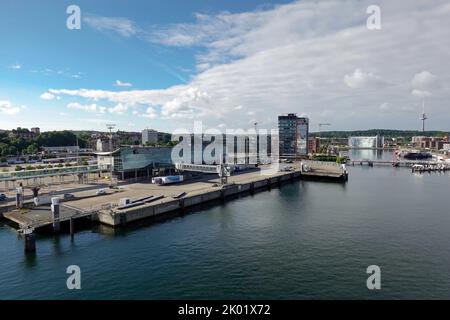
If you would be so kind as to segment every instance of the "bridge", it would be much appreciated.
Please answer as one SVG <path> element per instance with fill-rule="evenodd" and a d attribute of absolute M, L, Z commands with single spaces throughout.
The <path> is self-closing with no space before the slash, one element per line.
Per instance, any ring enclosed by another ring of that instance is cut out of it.
<path fill-rule="evenodd" d="M 225 164 L 213 165 L 194 164 L 182 163 L 175 163 L 175 168 L 180 171 L 202 172 L 203 173 L 215 173 L 219 175 L 221 184 L 227 184 L 227 178 L 231 175 L 231 171 L 230 166 Z"/>
<path fill-rule="evenodd" d="M 368 166 L 381 165 L 389 165 L 397 167 L 401 166 L 402 167 L 412 167 L 412 166 L 417 164 L 422 165 L 435 165 L 440 164 L 440 162 L 431 160 L 405 160 L 407 159 L 399 160 L 378 160 L 362 159 L 359 159 L 355 160 L 348 160 L 347 163 L 353 166 L 358 165 L 364 166 L 364 165 Z"/>
<path fill-rule="evenodd" d="M 221 165 L 206 165 L 200 164 L 180 163 L 175 163 L 175 167 L 177 170 L 184 171 L 198 172 L 207 173 L 214 173 L 219 174 L 221 171 Z"/>

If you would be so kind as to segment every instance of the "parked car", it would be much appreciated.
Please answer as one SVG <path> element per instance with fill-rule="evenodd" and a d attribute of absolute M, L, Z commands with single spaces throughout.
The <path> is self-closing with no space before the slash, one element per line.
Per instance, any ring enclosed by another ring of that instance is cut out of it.
<path fill-rule="evenodd" d="M 74 195 L 69 193 L 65 193 L 63 197 L 65 200 L 72 199 L 76 197 Z"/>
<path fill-rule="evenodd" d="M 7 200 L 7 196 L 5 194 L 1 193 L 0 196 L 0 203 L 2 201 L 6 201 Z"/>
<path fill-rule="evenodd" d="M 96 195 L 102 195 L 106 194 L 106 190 L 102 188 L 102 189 L 97 190 Z"/>

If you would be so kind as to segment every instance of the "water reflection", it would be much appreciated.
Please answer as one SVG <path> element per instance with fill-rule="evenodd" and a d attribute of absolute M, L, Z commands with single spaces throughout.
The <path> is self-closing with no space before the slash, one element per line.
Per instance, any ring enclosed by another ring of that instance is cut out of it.
<path fill-rule="evenodd" d="M 37 264 L 37 257 L 36 253 L 26 253 L 28 254 L 24 254 L 24 260 L 23 262 L 26 269 L 30 269 L 34 268 Z"/>
<path fill-rule="evenodd" d="M 390 151 L 386 151 L 378 149 L 377 150 L 373 149 L 353 149 L 349 150 L 349 155 L 351 160 L 391 160 L 392 158 L 392 152 Z"/>

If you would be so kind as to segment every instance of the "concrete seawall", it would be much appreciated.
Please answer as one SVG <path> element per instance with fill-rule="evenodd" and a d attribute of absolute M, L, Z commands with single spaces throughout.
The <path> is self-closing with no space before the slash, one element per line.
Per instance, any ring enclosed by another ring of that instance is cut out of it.
<path fill-rule="evenodd" d="M 100 196 L 94 196 L 90 194 L 79 194 L 75 199 L 71 199 L 61 205 L 62 215 L 59 222 L 88 217 L 108 226 L 117 227 L 136 221 L 171 213 L 181 212 L 185 209 L 211 202 L 223 201 L 230 197 L 245 196 L 260 190 L 268 190 L 285 182 L 291 182 L 298 179 L 343 182 L 347 181 L 347 173 L 342 171 L 336 166 L 330 165 L 301 172 L 299 168 L 283 168 L 277 171 L 250 170 L 233 175 L 228 178 L 228 184 L 221 186 L 219 178 L 208 176 L 198 179 L 189 180 L 178 184 L 161 185 L 142 183 L 128 184 L 113 192 Z M 8 207 L 4 217 L 17 224 L 20 228 L 32 226 L 33 229 L 39 229 L 53 224 L 51 209 L 47 206 L 20 211 Z M 122 199 L 127 199 L 136 201 L 126 208 L 120 206 Z M 181 194 L 185 194 L 181 199 L 177 196 Z"/>
<path fill-rule="evenodd" d="M 163 199 L 160 203 L 152 204 L 144 204 L 140 206 L 122 210 L 118 209 L 102 210 L 98 213 L 98 218 L 99 222 L 112 226 L 122 226 L 128 223 L 151 217 L 156 216 L 190 207 L 211 201 L 221 199 L 240 194 L 252 192 L 278 185 L 284 182 L 297 180 L 302 176 L 298 170 L 291 172 L 281 172 L 274 176 L 268 177 L 263 177 L 242 183 L 231 184 L 224 187 L 216 187 L 211 190 L 203 191 L 194 194 L 188 195 L 180 199 Z"/>

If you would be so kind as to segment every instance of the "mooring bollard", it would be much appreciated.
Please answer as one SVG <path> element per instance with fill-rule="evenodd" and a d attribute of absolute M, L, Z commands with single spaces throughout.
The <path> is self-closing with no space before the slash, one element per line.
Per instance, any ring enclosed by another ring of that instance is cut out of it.
<path fill-rule="evenodd" d="M 32 229 L 30 228 L 26 228 L 25 230 L 24 228 L 25 243 L 24 252 L 28 254 L 32 254 L 36 252 L 36 241 L 35 236 Z"/>
<path fill-rule="evenodd" d="M 59 232 L 60 230 L 60 223 L 59 219 L 60 215 L 59 208 L 59 198 L 57 197 L 52 197 L 51 200 L 51 208 L 52 214 L 53 228 L 54 232 Z"/>

